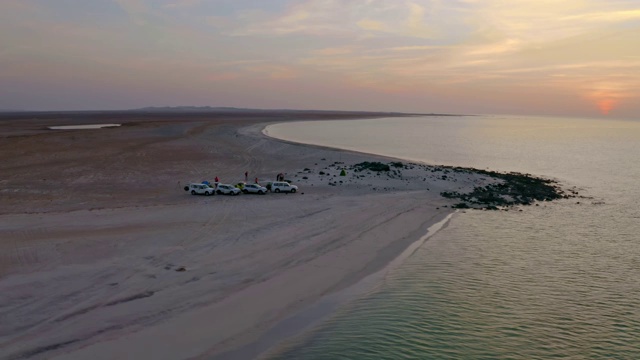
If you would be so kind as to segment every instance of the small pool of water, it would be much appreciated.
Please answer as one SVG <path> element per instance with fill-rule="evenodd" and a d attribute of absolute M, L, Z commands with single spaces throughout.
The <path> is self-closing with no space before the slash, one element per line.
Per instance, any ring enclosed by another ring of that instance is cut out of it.
<path fill-rule="evenodd" d="M 88 125 L 72 125 L 52 126 L 48 127 L 49 129 L 56 130 L 82 129 L 95 129 L 113 127 L 118 127 L 122 125 L 120 124 L 92 124 Z"/>

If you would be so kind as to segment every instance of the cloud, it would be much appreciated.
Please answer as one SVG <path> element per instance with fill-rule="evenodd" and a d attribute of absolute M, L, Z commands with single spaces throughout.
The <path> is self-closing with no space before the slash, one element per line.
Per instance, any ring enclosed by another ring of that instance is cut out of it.
<path fill-rule="evenodd" d="M 114 0 L 109 17 L 96 11 L 99 24 L 87 21 L 82 12 L 92 8 L 56 10 L 53 4 L 28 0 L 7 0 L 0 2 L 0 42 L 8 45 L 0 49 L 0 77 L 15 79 L 45 79 L 53 84 L 79 80 L 129 87 L 152 83 L 154 87 L 221 90 L 240 89 L 260 99 L 260 92 L 281 85 L 328 89 L 326 97 L 351 98 L 339 90 L 367 93 L 401 94 L 407 98 L 428 94 L 475 97 L 488 101 L 527 103 L 516 96 L 536 96 L 553 101 L 549 95 L 580 98 L 593 104 L 627 105 L 639 97 L 640 81 L 640 12 L 636 0 L 512 0 L 508 2 L 501 0 L 284 0 L 257 2 L 182 0 Z"/>
<path fill-rule="evenodd" d="M 603 26 L 609 26 L 613 23 L 635 19 L 638 19 L 637 3 L 633 1 L 566 0 L 564 1 L 546 0 L 531 1 L 527 0 L 512 0 L 508 2 L 497 0 L 488 0 L 473 4 L 473 11 L 469 13 L 468 21 L 480 33 L 512 38 L 524 41 L 539 42 L 551 41 L 576 36 L 594 31 Z"/>
<path fill-rule="evenodd" d="M 152 12 L 151 8 L 148 6 L 145 0 L 114 0 L 125 12 L 134 23 L 140 26 L 143 26 L 149 23 L 148 17 Z"/>
<path fill-rule="evenodd" d="M 226 73 L 222 72 L 220 73 L 212 73 L 208 75 L 205 76 L 205 79 L 209 81 L 218 82 L 225 82 L 235 80 L 243 76 L 242 75 L 242 74 L 231 72 Z"/>
<path fill-rule="evenodd" d="M 616 11 L 605 11 L 590 13 L 585 13 L 577 15 L 571 15 L 563 17 L 561 20 L 568 21 L 584 21 L 596 23 L 624 22 L 632 20 L 640 19 L 640 9 L 634 9 L 636 10 Z"/>
<path fill-rule="evenodd" d="M 408 4 L 409 12 L 407 22 L 408 34 L 412 36 L 419 37 L 424 37 L 428 38 L 433 37 L 433 31 L 430 27 L 426 25 L 425 18 L 426 11 L 424 7 L 416 3 L 412 2 Z"/>
<path fill-rule="evenodd" d="M 164 8 L 172 9 L 185 8 L 190 8 L 199 5 L 204 1 L 202 0 L 175 0 L 170 3 L 163 5 Z"/>
<path fill-rule="evenodd" d="M 319 1 L 309 1 L 289 6 L 284 13 L 270 13 L 263 11 L 252 10 L 241 12 L 236 18 L 237 22 L 236 27 L 231 33 L 231 35 L 240 36 L 278 36 L 296 33 L 310 35 L 324 35 L 343 31 L 339 18 L 334 14 L 339 14 L 340 5 L 338 1 L 330 0 L 321 0 Z"/>
<path fill-rule="evenodd" d="M 443 47 L 444 46 L 426 45 L 417 45 L 415 46 L 408 46 L 394 47 L 382 49 L 379 50 L 384 51 L 394 51 L 398 52 L 413 51 L 420 51 L 429 50 L 442 49 Z"/>
<path fill-rule="evenodd" d="M 299 77 L 299 71 L 293 67 L 285 65 L 269 64 L 262 65 L 252 66 L 247 67 L 248 71 L 255 73 L 260 76 L 269 78 L 275 80 L 293 79 Z"/>
<path fill-rule="evenodd" d="M 238 17 L 238 26 L 232 34 L 239 36 L 279 36 L 293 34 L 299 34 L 317 36 L 333 36 L 337 35 L 352 36 L 359 38 L 372 36 L 371 32 L 376 33 L 406 37 L 428 38 L 433 36 L 434 32 L 432 27 L 428 25 L 427 9 L 435 0 L 422 0 L 422 3 L 384 0 L 352 1 L 324 0 L 308 0 L 301 3 L 296 3 L 287 7 L 284 13 L 270 13 L 262 11 L 248 11 Z"/>
<path fill-rule="evenodd" d="M 351 46 L 346 46 L 344 47 L 340 47 L 324 48 L 316 50 L 313 51 L 313 54 L 323 56 L 330 56 L 341 55 L 352 54 L 355 50 L 355 48 Z"/>
<path fill-rule="evenodd" d="M 377 21 L 365 18 L 361 20 L 356 23 L 357 26 L 364 30 L 373 31 L 389 31 L 387 25 L 380 21 Z"/>

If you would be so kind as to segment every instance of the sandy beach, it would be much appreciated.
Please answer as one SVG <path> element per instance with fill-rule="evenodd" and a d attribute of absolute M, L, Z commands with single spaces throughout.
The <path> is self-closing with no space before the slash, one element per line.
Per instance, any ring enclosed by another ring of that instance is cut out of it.
<path fill-rule="evenodd" d="M 395 160 L 364 154 L 289 143 L 267 137 L 262 132 L 267 124 L 297 120 L 381 117 L 370 113 L 268 113 L 232 114 L 46 114 L 0 119 L 0 359 L 197 359 L 220 358 L 259 339 L 283 321 L 327 296 L 350 286 L 386 265 L 427 232 L 428 227 L 450 215 L 454 201 L 440 196 L 441 191 L 465 191 L 492 181 L 481 174 L 451 173 L 443 178 L 439 169 L 418 164 L 404 165 L 401 173 L 349 172 L 340 177 L 341 168 L 366 161 L 390 162 Z M 244 180 L 244 171 L 261 182 L 272 181 L 279 172 L 301 188 L 298 193 L 230 196 L 191 196 L 182 189 L 185 184 L 219 177 L 222 182 L 235 183 Z M 121 127 L 86 130 L 47 130 L 48 125 L 119 123 Z"/>

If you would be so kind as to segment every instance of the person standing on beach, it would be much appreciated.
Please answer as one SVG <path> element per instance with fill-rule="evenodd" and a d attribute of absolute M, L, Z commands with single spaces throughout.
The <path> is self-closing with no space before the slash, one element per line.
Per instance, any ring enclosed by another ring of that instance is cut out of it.
<path fill-rule="evenodd" d="M 258 179 L 256 176 L 255 180 L 255 184 L 258 184 Z"/>
<path fill-rule="evenodd" d="M 214 181 L 216 182 L 214 183 L 218 183 L 219 182 L 219 178 L 216 176 Z"/>

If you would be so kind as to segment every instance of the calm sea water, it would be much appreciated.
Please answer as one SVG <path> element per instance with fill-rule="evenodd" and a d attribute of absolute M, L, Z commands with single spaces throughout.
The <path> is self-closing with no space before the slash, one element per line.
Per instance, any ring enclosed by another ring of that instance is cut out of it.
<path fill-rule="evenodd" d="M 567 200 L 528 208 L 521 212 L 469 212 L 457 214 L 448 226 L 429 240 L 400 266 L 391 271 L 376 291 L 346 304 L 333 316 L 312 331 L 291 340 L 270 355 L 274 359 L 640 359 L 640 122 L 584 119 L 483 116 L 479 117 L 426 117 L 347 121 L 310 122 L 276 125 L 268 129 L 269 135 L 296 141 L 338 147 L 432 163 L 525 172 L 555 178 L 568 185 L 577 186 L 582 194 L 593 198 Z"/>

